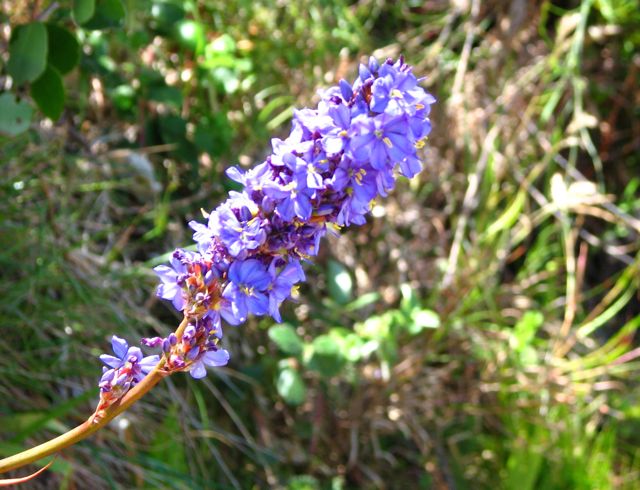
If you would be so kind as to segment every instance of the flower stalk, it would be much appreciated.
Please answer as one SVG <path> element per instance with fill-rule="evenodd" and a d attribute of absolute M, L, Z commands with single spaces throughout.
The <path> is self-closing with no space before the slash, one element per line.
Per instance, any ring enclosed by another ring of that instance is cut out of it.
<path fill-rule="evenodd" d="M 94 413 L 84 422 L 73 429 L 51 440 L 7 458 L 0 460 L 0 474 L 19 468 L 56 453 L 88 437 L 102 428 L 118 415 L 125 411 L 141 398 L 170 373 L 164 370 L 166 362 L 166 357 L 162 357 L 153 370 L 116 402 L 104 410 L 104 414 L 97 419 Z M 176 331 L 176 336 L 181 337 L 188 324 L 189 319 L 186 315 Z"/>

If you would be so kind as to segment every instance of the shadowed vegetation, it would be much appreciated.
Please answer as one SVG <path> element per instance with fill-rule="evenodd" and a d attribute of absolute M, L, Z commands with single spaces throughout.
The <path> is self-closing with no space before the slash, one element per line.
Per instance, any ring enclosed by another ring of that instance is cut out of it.
<path fill-rule="evenodd" d="M 230 165 L 252 166 L 268 155 L 270 138 L 286 135 L 293 109 L 316 104 L 316 90 L 356 76 L 358 63 L 371 52 L 380 59 L 403 54 L 437 99 L 423 173 L 412 181 L 401 180 L 393 194 L 375 206 L 366 225 L 325 241 L 317 262 L 309 268 L 297 302 L 283 308 L 284 326 L 264 318 L 224 332 L 232 363 L 200 381 L 174 375 L 97 435 L 65 451 L 48 472 L 24 488 L 277 488 L 634 489 L 640 484 L 640 395 L 638 390 L 640 305 L 640 129 L 638 84 L 640 7 L 637 0 L 527 1 L 407 1 L 130 1 L 107 0 L 95 2 L 2 2 L 0 44 L 0 456 L 8 455 L 68 430 L 91 414 L 98 397 L 99 359 L 113 332 L 133 343 L 142 336 L 165 335 L 181 320 L 154 296 L 156 280 L 151 268 L 191 240 L 187 222 L 217 205 L 234 185 L 223 173 Z"/>

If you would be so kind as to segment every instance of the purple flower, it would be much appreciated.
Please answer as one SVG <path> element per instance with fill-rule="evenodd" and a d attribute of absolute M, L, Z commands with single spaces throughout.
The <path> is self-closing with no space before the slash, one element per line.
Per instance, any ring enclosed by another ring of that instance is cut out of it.
<path fill-rule="evenodd" d="M 194 379 L 200 379 L 206 376 L 206 366 L 217 367 L 225 366 L 228 362 L 230 357 L 228 351 L 223 349 L 218 349 L 212 350 L 206 352 L 193 362 L 189 371 L 191 375 Z"/>
<path fill-rule="evenodd" d="M 278 272 L 276 265 L 276 258 L 269 267 L 269 273 L 271 277 L 271 284 L 269 288 L 269 314 L 278 322 L 282 321 L 279 311 L 280 304 L 291 296 L 292 289 L 296 283 L 304 281 L 305 275 L 298 260 L 293 260 L 287 264 Z"/>
<path fill-rule="evenodd" d="M 347 147 L 349 141 L 352 135 L 351 120 L 351 110 L 345 105 L 332 105 L 327 110 L 333 121 L 334 125 L 324 136 L 322 140 L 323 147 L 328 154 L 337 154 Z"/>
<path fill-rule="evenodd" d="M 242 194 L 233 193 L 230 199 L 216 211 L 217 222 L 215 226 L 218 235 L 232 257 L 243 259 L 249 252 L 261 246 L 267 237 L 263 221 L 258 215 L 258 208 L 255 203 Z"/>
<path fill-rule="evenodd" d="M 390 116 L 384 114 L 365 120 L 361 118 L 357 123 L 360 134 L 353 139 L 351 147 L 354 156 L 357 161 L 370 161 L 372 167 L 378 170 L 382 170 L 401 161 L 415 152 L 414 144 L 408 137 L 408 119 L 404 116 Z"/>
<path fill-rule="evenodd" d="M 185 255 L 180 251 L 176 250 L 172 255 L 170 262 L 171 266 L 161 265 L 154 268 L 154 270 L 162 282 L 158 287 L 157 291 L 157 295 L 164 299 L 170 300 L 174 306 L 178 311 L 183 311 L 185 304 L 185 300 L 183 290 L 184 282 L 187 276 L 187 266 L 184 260 Z"/>
<path fill-rule="evenodd" d="M 271 281 L 270 276 L 265 267 L 261 262 L 255 259 L 250 259 L 243 261 L 236 261 L 230 267 L 228 273 L 229 282 L 221 295 L 231 303 L 231 310 L 220 312 L 229 321 L 244 322 L 249 313 L 262 315 L 268 312 L 269 304 L 268 298 L 265 293 Z"/>
<path fill-rule="evenodd" d="M 306 222 L 310 218 L 313 210 L 311 200 L 315 190 L 308 188 L 305 179 L 301 178 L 302 176 L 298 172 L 292 180 L 284 184 L 282 184 L 272 181 L 265 183 L 264 190 L 265 195 L 272 198 L 277 202 L 276 209 L 281 218 L 287 221 L 291 221 L 296 217 Z"/>
<path fill-rule="evenodd" d="M 127 390 L 131 385 L 141 381 L 155 366 L 159 361 L 159 356 L 155 355 L 144 357 L 142 351 L 137 347 L 129 347 L 125 340 L 114 335 L 111 342 L 113 351 L 115 356 L 104 354 L 100 355 L 101 361 L 105 363 L 110 369 L 105 368 L 100 383 L 101 390 L 109 391 L 116 385 Z"/>

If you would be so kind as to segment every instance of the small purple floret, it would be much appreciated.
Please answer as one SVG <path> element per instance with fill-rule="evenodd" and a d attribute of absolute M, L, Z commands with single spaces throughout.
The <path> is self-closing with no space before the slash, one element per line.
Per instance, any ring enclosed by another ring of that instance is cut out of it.
<path fill-rule="evenodd" d="M 105 368 L 99 385 L 102 391 L 110 391 L 117 387 L 126 391 L 131 386 L 141 381 L 156 365 L 160 359 L 158 355 L 144 356 L 141 350 L 137 347 L 129 347 L 125 340 L 114 335 L 112 338 L 112 348 L 115 356 L 104 354 L 99 357 L 109 368 Z"/>

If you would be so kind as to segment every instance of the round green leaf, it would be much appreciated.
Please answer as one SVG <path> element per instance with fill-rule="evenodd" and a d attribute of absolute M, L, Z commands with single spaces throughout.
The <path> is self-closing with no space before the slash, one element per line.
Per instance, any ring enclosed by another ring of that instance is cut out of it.
<path fill-rule="evenodd" d="M 411 314 L 411 321 L 408 326 L 409 333 L 416 334 L 422 331 L 423 329 L 428 328 L 434 329 L 440 327 L 440 320 L 438 314 L 432 310 L 422 309 L 416 309 Z"/>
<path fill-rule="evenodd" d="M 339 374 L 345 364 L 345 360 L 342 355 L 338 339 L 329 335 L 322 335 L 313 340 L 311 354 L 307 363 L 308 368 L 317 372 L 324 377 L 331 377 Z"/>
<path fill-rule="evenodd" d="M 328 284 L 327 284 L 331 297 L 338 303 L 343 305 L 351 301 L 353 294 L 353 281 L 347 269 L 343 265 L 338 262 L 333 260 L 329 260 L 328 265 Z"/>
<path fill-rule="evenodd" d="M 95 0 L 75 0 L 73 6 L 73 17 L 76 23 L 80 25 L 86 22 L 92 18 L 95 12 L 96 4 Z"/>
<path fill-rule="evenodd" d="M 68 73 L 78 64 L 80 57 L 80 47 L 78 42 L 74 35 L 68 30 L 57 25 L 51 24 L 47 24 L 48 44 L 49 48 L 48 53 L 48 60 L 49 64 L 56 68 L 61 75 Z"/>
<path fill-rule="evenodd" d="M 136 94 L 135 90 L 132 86 L 127 84 L 123 84 L 116 87 L 111 91 L 111 99 L 114 105 L 118 110 L 125 111 L 129 111 L 134 107 L 136 98 Z"/>
<path fill-rule="evenodd" d="M 177 40 L 183 47 L 199 54 L 204 48 L 206 41 L 206 30 L 203 24 L 192 20 L 184 20 L 176 24 L 176 34 Z"/>
<path fill-rule="evenodd" d="M 65 96 L 64 88 L 61 76 L 55 68 L 49 65 L 44 72 L 31 86 L 31 94 L 40 110 L 48 117 L 53 120 L 57 120 L 60 116 L 64 108 Z"/>
<path fill-rule="evenodd" d="M 123 25 L 126 14 L 125 8 L 121 0 L 97 0 L 95 7 L 95 14 L 82 26 L 88 29 L 97 30 L 116 27 L 120 27 Z"/>
<path fill-rule="evenodd" d="M 19 134 L 27 130 L 30 124 L 33 112 L 32 108 L 26 101 L 17 101 L 14 95 L 10 93 L 5 93 L 0 96 L 0 132 L 12 136 Z"/>
<path fill-rule="evenodd" d="M 7 66 L 8 73 L 12 76 L 17 86 L 28 81 L 30 82 L 38 78 L 45 71 L 48 48 L 47 33 L 44 24 L 37 22 L 19 26 L 14 29 L 9 48 L 9 60 Z"/>
<path fill-rule="evenodd" d="M 296 370 L 290 367 L 286 367 L 281 370 L 278 375 L 276 386 L 279 395 L 290 405 L 299 405 L 303 403 L 306 397 L 306 387 L 302 378 Z"/>
<path fill-rule="evenodd" d="M 268 333 L 269 337 L 278 347 L 282 351 L 287 354 L 294 355 L 299 355 L 303 350 L 303 342 L 290 324 L 282 324 L 280 325 L 276 325 L 270 328 Z"/>
<path fill-rule="evenodd" d="M 156 28 L 165 32 L 169 31 L 176 23 L 184 19 L 185 12 L 182 6 L 171 1 L 157 1 L 152 4 L 150 13 Z"/>

